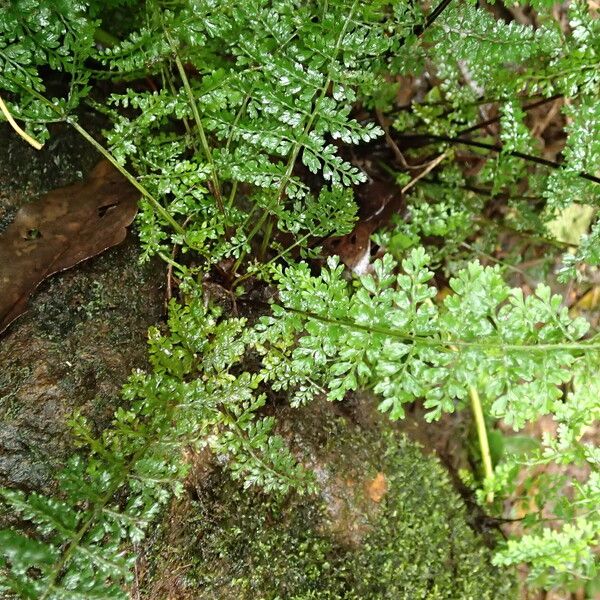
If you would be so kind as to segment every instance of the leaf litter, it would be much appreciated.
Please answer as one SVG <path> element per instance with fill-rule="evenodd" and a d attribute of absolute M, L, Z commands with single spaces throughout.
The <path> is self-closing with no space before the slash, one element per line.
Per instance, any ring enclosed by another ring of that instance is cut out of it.
<path fill-rule="evenodd" d="M 109 162 L 104 160 L 98 163 L 86 180 L 50 192 L 38 200 L 22 207 L 17 213 L 14 220 L 0 236 L 0 333 L 4 331 L 14 320 L 26 311 L 29 297 L 42 281 L 51 275 L 67 269 L 120 243 L 125 239 L 128 227 L 136 216 L 139 193 Z"/>

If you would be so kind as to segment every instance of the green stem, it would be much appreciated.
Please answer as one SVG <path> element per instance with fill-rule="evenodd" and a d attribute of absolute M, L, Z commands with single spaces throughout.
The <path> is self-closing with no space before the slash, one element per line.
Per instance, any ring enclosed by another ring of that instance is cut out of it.
<path fill-rule="evenodd" d="M 326 95 L 332 80 L 331 72 L 333 59 L 330 64 L 326 81 L 317 94 L 313 109 L 305 124 L 302 135 L 292 148 L 291 152 L 284 175 L 281 180 L 276 193 L 276 197 L 280 201 L 283 196 L 287 185 L 292 175 L 294 167 L 300 151 L 303 147 L 302 140 L 306 138 L 319 112 L 319 106 L 324 96 Z M 332 56 L 336 58 L 348 26 L 352 19 L 355 8 L 358 0 L 355 0 L 352 5 L 338 38 Z M 247 241 L 250 241 L 262 226 L 269 214 L 266 210 L 260 221 L 249 236 Z M 238 268 L 245 257 L 243 250 L 239 258 L 236 262 L 233 272 L 235 273 Z"/>
<path fill-rule="evenodd" d="M 163 68 L 162 71 L 163 75 L 163 79 L 166 81 L 173 96 L 173 97 L 177 97 L 177 93 L 170 70 Z M 181 118 L 195 153 L 197 150 L 197 148 L 195 140 L 195 136 L 193 136 L 191 127 L 186 116 Z"/>
<path fill-rule="evenodd" d="M 225 215 L 225 211 L 218 177 L 210 148 L 202 123 L 195 98 L 188 79 L 185 70 L 177 53 L 172 45 L 175 58 L 175 62 L 190 104 L 204 153 L 206 159 L 210 167 L 212 184 L 216 202 L 220 212 Z M 170 43 L 171 39 L 167 36 Z"/>
<path fill-rule="evenodd" d="M 133 175 L 126 170 L 123 166 L 119 164 L 108 150 L 98 142 L 73 118 L 64 114 L 59 108 L 44 96 L 38 92 L 18 81 L 13 81 L 45 104 L 71 126 L 113 165 L 148 201 L 151 205 L 176 232 L 185 238 L 185 230 Z"/>
<path fill-rule="evenodd" d="M 249 234 L 247 240 L 248 242 L 253 239 L 253 238 L 263 225 L 268 217 L 270 213 L 265 209 L 261 217 L 256 224 Z M 232 273 L 236 273 L 246 255 L 243 249 L 239 257 L 236 261 L 232 270 Z"/>
<path fill-rule="evenodd" d="M 81 543 L 86 534 L 94 524 L 98 516 L 113 498 L 119 488 L 124 485 L 132 468 L 143 455 L 150 446 L 151 442 L 148 442 L 134 454 L 124 470 L 125 475 L 112 483 L 109 487 L 106 493 L 95 506 L 88 518 L 82 525 L 76 535 L 69 543 L 58 562 L 54 566 L 46 587 L 39 600 L 46 600 L 50 598 L 50 594 L 55 590 L 55 585 L 69 561 Z"/>
<path fill-rule="evenodd" d="M 97 28 L 94 32 L 94 40 L 98 43 L 108 48 L 116 45 L 120 43 L 119 39 L 110 33 L 101 28 Z"/>
<path fill-rule="evenodd" d="M 185 272 L 186 268 L 182 265 L 173 259 L 162 252 L 158 252 L 159 257 L 166 263 L 170 265 L 175 268 L 179 269 L 181 272 Z"/>
<path fill-rule="evenodd" d="M 485 479 L 491 481 L 494 475 L 486 427 L 480 398 L 476 387 L 470 385 L 469 392 L 473 414 L 475 421 L 479 444 L 483 463 Z M 489 492 L 486 499 L 488 503 L 492 503 L 494 499 L 493 492 Z"/>
<path fill-rule="evenodd" d="M 170 214 L 150 193 L 138 180 L 121 165 L 116 160 L 111 154 L 71 117 L 67 117 L 66 121 L 116 168 L 148 201 L 160 216 L 179 234 L 185 237 L 185 231 L 181 226 Z"/>
<path fill-rule="evenodd" d="M 271 258 L 268 262 L 264 263 L 261 268 L 265 268 L 272 264 L 284 256 L 296 247 L 300 245 L 312 235 L 310 233 L 306 234 L 296 241 L 290 246 L 276 255 L 275 257 Z M 233 290 L 243 281 L 250 277 L 252 273 L 246 273 L 235 281 L 233 285 Z"/>
<path fill-rule="evenodd" d="M 417 336 L 387 328 L 363 325 L 353 322 L 330 318 L 319 314 L 292 308 L 287 306 L 277 305 L 285 311 L 300 315 L 308 319 L 313 319 L 320 322 L 347 327 L 355 330 L 378 334 L 418 343 L 424 346 L 433 347 L 455 347 L 478 348 L 501 351 L 537 351 L 541 352 L 556 351 L 600 351 L 600 343 L 593 343 L 585 342 L 533 344 L 510 344 L 455 340 L 436 340 L 429 336 Z"/>
<path fill-rule="evenodd" d="M 228 211 L 230 211 L 233 205 L 237 191 L 238 181 L 234 179 L 232 186 L 231 191 L 227 205 Z"/>
<path fill-rule="evenodd" d="M 233 139 L 234 134 L 238 124 L 245 110 L 250 98 L 249 92 L 245 97 L 240 108 L 237 113 L 233 123 L 232 124 L 229 136 L 228 135 L 227 141 L 225 147 L 225 152 L 228 152 L 231 143 Z"/>
<path fill-rule="evenodd" d="M 248 437 L 248 433 L 239 426 L 236 416 L 229 411 L 224 407 L 212 409 L 212 410 L 224 416 L 224 421 L 234 429 L 238 437 L 245 449 L 252 458 L 267 471 L 269 472 L 277 478 L 285 479 L 291 483 L 292 479 L 284 473 L 277 471 L 268 464 L 259 456 L 255 452 Z"/>
<path fill-rule="evenodd" d="M 269 218 L 267 222 L 260 249 L 259 251 L 258 260 L 262 262 L 266 254 L 267 248 L 269 243 L 273 228 L 273 218 Z"/>

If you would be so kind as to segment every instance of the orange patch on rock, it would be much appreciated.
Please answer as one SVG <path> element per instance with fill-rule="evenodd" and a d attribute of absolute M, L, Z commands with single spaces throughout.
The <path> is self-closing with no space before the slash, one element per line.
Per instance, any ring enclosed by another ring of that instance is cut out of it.
<path fill-rule="evenodd" d="M 370 499 L 375 502 L 379 503 L 388 490 L 387 481 L 383 472 L 379 472 L 373 480 L 368 483 L 367 488 L 367 492 Z"/>

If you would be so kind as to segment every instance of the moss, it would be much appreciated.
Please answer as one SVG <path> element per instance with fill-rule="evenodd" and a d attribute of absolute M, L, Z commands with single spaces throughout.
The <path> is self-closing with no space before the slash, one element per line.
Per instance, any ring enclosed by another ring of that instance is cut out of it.
<path fill-rule="evenodd" d="M 465 507 L 438 461 L 422 454 L 421 449 L 407 438 L 387 431 L 360 432 L 345 419 L 336 418 L 335 426 L 326 423 L 325 429 L 340 436 L 323 448 L 329 464 L 320 466 L 329 479 L 320 498 L 295 497 L 278 500 L 243 490 L 220 472 L 213 473 L 194 494 L 196 499 L 180 502 L 168 519 L 147 568 L 155 575 L 146 585 L 146 598 L 272 600 L 376 600 L 427 599 L 476 600 L 514 598 L 509 575 L 490 566 L 491 552 L 468 524 Z M 364 521 L 358 541 L 356 535 L 341 535 L 334 504 L 331 482 L 345 482 L 346 493 L 353 495 L 343 526 L 351 529 L 354 521 Z M 355 462 L 350 470 L 347 463 L 348 450 L 356 447 Z M 336 447 L 343 462 L 331 462 Z M 373 488 L 375 480 L 386 484 L 378 489 Z M 363 462 L 364 454 L 370 455 L 372 460 Z"/>
<path fill-rule="evenodd" d="M 439 463 L 431 458 L 424 458 L 419 449 L 404 438 L 400 443 L 391 443 L 387 459 L 387 471 L 390 475 L 389 493 L 384 511 L 361 551 L 353 557 L 353 571 L 355 575 L 354 598 L 433 598 L 463 599 L 512 598 L 507 578 L 490 566 L 490 552 L 467 524 L 464 504 L 451 487 L 445 472 Z"/>
<path fill-rule="evenodd" d="M 48 491 L 57 468 L 72 451 L 72 436 L 67 421 L 74 410 L 79 410 L 94 423 L 99 430 L 107 425 L 121 402 L 120 389 L 133 368 L 146 365 L 146 334 L 148 326 L 161 319 L 163 306 L 162 273 L 156 265 L 138 265 L 138 246 L 132 238 L 119 247 L 44 282 L 30 301 L 30 310 L 11 325 L 0 341 L 0 451 L 0 485 Z"/>

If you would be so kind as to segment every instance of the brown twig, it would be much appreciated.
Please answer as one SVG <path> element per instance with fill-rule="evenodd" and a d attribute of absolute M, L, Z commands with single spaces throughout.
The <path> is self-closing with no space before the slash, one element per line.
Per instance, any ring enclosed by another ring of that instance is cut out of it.
<path fill-rule="evenodd" d="M 448 6 L 452 0 L 442 0 L 436 7 L 427 17 L 423 26 L 418 26 L 413 30 L 416 35 L 420 37 L 429 28 Z"/>
<path fill-rule="evenodd" d="M 441 142 L 464 145 L 492 151 L 498 153 L 504 152 L 502 146 L 480 142 L 459 137 L 455 137 L 429 134 L 403 134 L 399 137 L 408 140 L 422 141 L 424 146 L 437 142 Z M 565 166 L 560 163 L 517 151 L 510 151 L 506 154 L 531 162 L 555 169 L 563 169 Z M 579 172 L 577 176 L 592 182 L 600 184 L 600 178 L 585 172 Z"/>
<path fill-rule="evenodd" d="M 407 184 L 402 188 L 401 192 L 404 194 L 414 186 L 418 181 L 424 177 L 434 169 L 447 155 L 447 151 L 438 156 L 427 165 L 423 171 L 416 176 Z"/>
<path fill-rule="evenodd" d="M 408 169 L 412 168 L 408 164 L 404 156 L 391 136 L 389 131 L 389 127 L 382 112 L 380 108 L 376 108 L 375 113 L 378 121 L 381 127 L 384 132 L 386 142 L 392 151 L 397 161 L 404 169 Z"/>
<path fill-rule="evenodd" d="M 554 103 L 550 108 L 547 113 L 544 119 L 537 123 L 535 125 L 532 129 L 532 134 L 535 136 L 541 136 L 545 131 L 560 109 L 564 99 L 561 95 L 557 97 L 553 97 Z"/>

